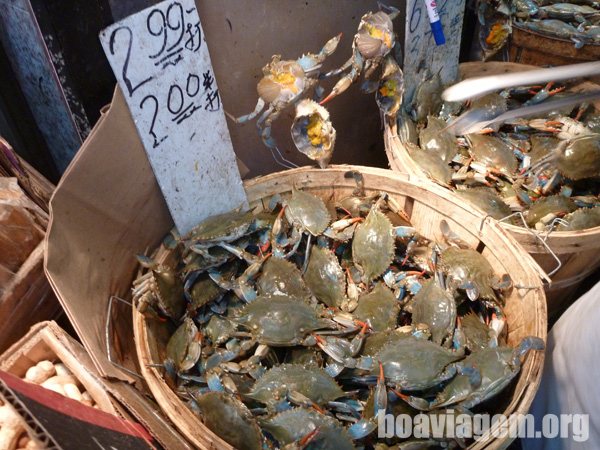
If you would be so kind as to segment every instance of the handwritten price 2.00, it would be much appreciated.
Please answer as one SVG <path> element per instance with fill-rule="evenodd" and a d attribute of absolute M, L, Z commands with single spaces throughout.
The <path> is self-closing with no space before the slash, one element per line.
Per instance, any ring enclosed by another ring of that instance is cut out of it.
<path fill-rule="evenodd" d="M 221 104 L 218 89 L 213 89 L 214 77 L 208 69 L 202 75 L 202 83 L 199 76 L 191 73 L 188 75 L 185 88 L 183 88 L 177 84 L 171 85 L 169 89 L 166 103 L 167 109 L 171 115 L 171 120 L 178 125 L 190 117 L 198 110 L 202 108 L 207 111 L 212 112 L 219 111 Z M 165 135 L 159 138 L 156 134 L 155 127 L 157 116 L 159 112 L 160 103 L 156 96 L 152 95 L 147 95 L 140 103 L 140 108 L 143 109 L 145 104 L 149 101 L 154 107 L 152 120 L 150 126 L 149 133 L 153 138 L 153 148 L 155 148 L 169 136 Z"/>

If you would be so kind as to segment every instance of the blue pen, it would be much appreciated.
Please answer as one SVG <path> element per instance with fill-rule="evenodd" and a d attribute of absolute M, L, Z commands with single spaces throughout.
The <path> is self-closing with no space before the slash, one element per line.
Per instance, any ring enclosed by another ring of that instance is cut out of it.
<path fill-rule="evenodd" d="M 446 42 L 445 39 L 441 22 L 439 15 L 437 11 L 435 0 L 424 0 L 426 5 L 431 27 L 435 41 L 436 45 L 442 45 Z"/>

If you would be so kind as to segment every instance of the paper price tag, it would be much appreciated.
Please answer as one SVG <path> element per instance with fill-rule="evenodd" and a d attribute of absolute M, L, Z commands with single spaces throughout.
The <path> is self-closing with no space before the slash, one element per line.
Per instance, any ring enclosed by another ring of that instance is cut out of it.
<path fill-rule="evenodd" d="M 455 80 L 458 74 L 458 62 L 460 49 L 465 0 L 436 0 L 437 13 L 441 22 L 446 43 L 436 47 L 428 12 L 424 0 L 407 0 L 406 15 L 405 47 L 404 64 L 403 70 L 405 81 L 405 104 L 412 101 L 416 88 L 423 80 L 423 71 L 428 68 L 432 75 L 441 69 L 441 77 L 444 84 Z"/>
<path fill-rule="evenodd" d="M 207 217 L 232 210 L 247 201 L 239 173 L 201 23 L 193 0 L 167 0 L 112 25 L 100 33 L 101 43 L 126 99 L 141 139 L 178 231 L 183 234 Z"/>

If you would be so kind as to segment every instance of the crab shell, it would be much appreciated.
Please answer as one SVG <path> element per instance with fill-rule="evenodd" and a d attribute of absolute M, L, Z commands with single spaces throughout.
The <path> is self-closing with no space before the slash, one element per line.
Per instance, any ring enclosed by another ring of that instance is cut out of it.
<path fill-rule="evenodd" d="M 191 318 L 187 317 L 184 321 L 177 329 L 168 342 L 166 348 L 166 354 L 167 358 L 174 362 L 177 369 L 184 372 L 192 368 L 196 363 L 200 356 L 200 346 L 190 345 L 198 333 L 198 329 Z"/>
<path fill-rule="evenodd" d="M 430 115 L 427 118 L 428 122 L 427 127 L 421 130 L 419 137 L 422 149 L 437 155 L 446 163 L 449 164 L 458 152 L 458 145 L 455 137 L 453 133 L 447 130 L 443 131 L 447 126 L 446 121 Z"/>
<path fill-rule="evenodd" d="M 436 407 L 448 406 L 458 403 L 468 403 L 465 407 L 469 408 L 492 397 L 504 389 L 517 374 L 520 370 L 520 360 L 513 356 L 513 347 L 496 347 L 477 350 L 462 361 L 465 367 L 473 366 L 480 370 L 481 382 L 476 388 L 470 385 L 469 376 L 458 374 L 436 398 Z"/>
<path fill-rule="evenodd" d="M 309 158 L 317 162 L 321 168 L 325 168 L 331 159 L 336 138 L 336 131 L 332 126 L 329 113 L 324 107 L 309 99 L 304 99 L 296 107 L 296 114 L 291 129 L 292 138 L 298 150 L 304 154 Z"/>
<path fill-rule="evenodd" d="M 334 400 L 344 395 L 344 393 L 334 379 L 322 369 L 315 367 L 308 368 L 300 365 L 290 364 L 282 364 L 269 370 L 256 381 L 246 396 L 251 399 L 264 403 L 268 405 L 276 400 L 283 394 L 287 392 L 297 392 L 308 398 L 317 405 L 322 405 Z"/>
<path fill-rule="evenodd" d="M 465 249 L 453 247 L 449 247 L 442 252 L 441 257 L 441 266 L 443 270 L 451 279 L 459 284 L 464 281 L 471 281 L 475 283 L 479 292 L 479 297 L 486 299 L 498 300 L 491 286 L 491 282 L 494 275 L 493 268 L 484 256 L 475 250 L 471 249 Z"/>
<path fill-rule="evenodd" d="M 389 266 L 393 259 L 395 248 L 395 237 L 392 225 L 388 218 L 374 206 L 367 216 L 366 220 L 357 226 L 352 243 L 352 249 L 353 259 L 355 263 L 361 266 L 368 281 L 370 281 L 381 275 Z"/>
<path fill-rule="evenodd" d="M 471 134 L 467 136 L 471 146 L 470 150 L 475 160 L 482 163 L 487 167 L 498 171 L 510 177 L 514 174 L 518 166 L 516 158 L 510 146 L 503 141 L 495 137 L 491 136 L 475 134 Z"/>
<path fill-rule="evenodd" d="M 152 280 L 151 295 L 156 298 L 158 307 L 162 313 L 169 317 L 178 319 L 184 314 L 185 306 L 183 284 L 180 276 L 176 274 L 174 270 L 166 266 L 160 266 L 152 271 Z"/>
<path fill-rule="evenodd" d="M 397 320 L 397 316 L 400 309 L 400 305 L 392 291 L 382 282 L 378 282 L 375 287 L 370 293 L 361 295 L 358 300 L 358 305 L 353 312 L 354 316 L 363 321 L 369 321 L 372 329 L 376 332 L 387 330 L 395 327 Z"/>
<path fill-rule="evenodd" d="M 544 217 L 549 214 L 563 212 L 570 213 L 575 211 L 578 207 L 572 200 L 560 194 L 544 197 L 538 200 L 532 205 L 527 214 L 526 219 L 527 225 L 533 226 Z"/>
<path fill-rule="evenodd" d="M 296 265 L 284 259 L 273 257 L 269 257 L 262 266 L 262 274 L 257 282 L 258 289 L 261 295 L 272 294 L 286 294 L 292 297 L 299 298 L 306 298 L 310 297 L 310 291 L 302 277 L 300 271 Z"/>
<path fill-rule="evenodd" d="M 448 164 L 441 159 L 437 154 L 433 154 L 423 150 L 419 146 L 407 142 L 406 147 L 411 157 L 429 177 L 438 182 L 447 185 L 451 180 L 452 176 L 452 172 Z"/>
<path fill-rule="evenodd" d="M 241 402 L 230 395 L 223 392 L 210 392 L 199 396 L 194 396 L 194 402 L 201 411 L 202 419 L 205 426 L 225 441 L 237 449 L 244 450 L 261 450 L 263 438 L 260 428 L 256 420 L 248 408 Z"/>
<path fill-rule="evenodd" d="M 285 295 L 268 294 L 259 296 L 240 311 L 240 315 L 232 320 L 250 329 L 253 336 L 259 343 L 274 346 L 290 346 L 300 344 L 307 335 L 316 330 L 324 328 L 330 328 L 336 324 L 332 321 L 321 318 L 317 311 L 301 299 Z"/>
<path fill-rule="evenodd" d="M 582 230 L 595 227 L 600 226 L 600 207 L 595 207 L 593 208 L 583 208 L 573 212 L 565 216 L 564 219 L 569 225 L 560 224 L 557 231 L 569 231 Z"/>
<path fill-rule="evenodd" d="M 323 247 L 317 246 L 313 246 L 311 250 L 311 254 L 304 278 L 306 283 L 317 299 L 323 302 L 330 307 L 339 308 L 346 290 L 346 278 L 343 270 L 333 252 Z"/>
<path fill-rule="evenodd" d="M 564 144 L 559 146 L 555 151 L 555 164 L 558 171 L 563 175 L 574 180 L 586 178 L 596 177 L 600 175 L 600 134 L 588 134 L 575 137 Z"/>
<path fill-rule="evenodd" d="M 241 207 L 233 211 L 209 217 L 192 229 L 187 235 L 182 238 L 182 241 L 190 244 L 203 243 L 231 242 L 243 236 L 255 219 L 252 210 L 241 212 Z"/>
<path fill-rule="evenodd" d="M 406 390 L 415 390 L 426 389 L 434 386 L 445 379 L 444 370 L 449 364 L 460 359 L 461 357 L 431 341 L 412 336 L 407 337 L 384 345 L 373 359 L 381 363 L 387 384 Z M 379 367 L 377 364 L 371 371 L 371 375 L 379 375 Z"/>
<path fill-rule="evenodd" d="M 480 320 L 478 316 L 472 312 L 460 318 L 460 321 L 466 342 L 465 344 L 467 349 L 472 352 L 487 348 L 489 345 L 491 328 Z"/>
<path fill-rule="evenodd" d="M 272 61 L 263 68 L 263 72 L 264 76 L 258 84 L 257 89 L 258 94 L 265 102 L 280 105 L 287 104 L 295 101 L 305 92 L 308 87 L 308 80 L 302 67 L 297 61 L 291 60 L 280 61 L 280 55 L 274 55 Z"/>
<path fill-rule="evenodd" d="M 426 121 L 428 115 L 436 116 L 440 111 L 443 101 L 441 96 L 442 86 L 442 82 L 439 70 L 435 75 L 419 84 L 415 92 L 413 102 L 416 113 L 416 120 L 419 125 Z"/>
<path fill-rule="evenodd" d="M 298 441 L 318 427 L 320 428 L 318 433 L 307 449 L 314 448 L 326 450 L 350 449 L 355 449 L 355 445 L 347 430 L 340 425 L 340 421 L 325 415 L 313 409 L 303 408 L 294 408 L 275 415 L 261 422 L 262 428 L 270 433 L 278 442 L 280 448 Z"/>
<path fill-rule="evenodd" d="M 459 196 L 467 200 L 475 205 L 497 220 L 501 220 L 512 214 L 512 210 L 510 208 L 494 190 L 490 188 L 478 187 L 480 188 L 472 188 L 464 190 L 456 191 Z"/>
<path fill-rule="evenodd" d="M 384 345 L 407 337 L 411 335 L 410 333 L 396 330 L 386 330 L 381 332 L 376 332 L 367 336 L 363 345 L 362 355 L 368 356 L 372 356 L 378 353 Z"/>
<path fill-rule="evenodd" d="M 422 323 L 428 325 L 431 331 L 431 341 L 441 344 L 444 339 L 452 334 L 456 323 L 456 304 L 453 295 L 448 291 L 443 289 L 437 277 L 434 277 L 424 282 L 412 301 L 412 319 L 413 323 Z"/>
<path fill-rule="evenodd" d="M 312 235 L 317 236 L 323 233 L 331 221 L 331 217 L 326 206 L 322 199 L 306 192 L 298 190 L 293 186 L 292 193 L 292 197 L 285 202 L 287 206 L 285 211 L 286 217 L 288 217 L 290 222 L 298 222 L 304 229 L 309 231 Z"/>
<path fill-rule="evenodd" d="M 369 12 L 362 17 L 360 22 L 358 31 L 355 37 L 355 43 L 356 47 L 362 56 L 366 59 L 371 59 L 377 57 L 382 57 L 388 54 L 395 43 L 395 39 L 392 21 L 386 13 L 381 11 L 374 13 Z"/>

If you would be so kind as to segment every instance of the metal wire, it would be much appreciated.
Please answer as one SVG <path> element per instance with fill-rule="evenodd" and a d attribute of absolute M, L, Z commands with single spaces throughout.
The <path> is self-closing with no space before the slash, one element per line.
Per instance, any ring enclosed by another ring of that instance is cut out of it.
<path fill-rule="evenodd" d="M 557 267 L 547 274 L 549 278 L 556 273 L 562 267 L 562 263 L 554 251 L 549 246 L 546 241 L 550 234 L 553 231 L 553 227 L 547 232 L 544 238 L 541 237 L 539 233 L 532 229 L 528 226 L 522 213 L 520 212 L 516 212 L 497 221 L 499 222 L 503 222 L 513 217 L 518 217 L 522 220 L 524 228 L 532 234 L 537 242 L 541 243 L 549 254 L 555 259 L 557 263 Z M 489 214 L 485 215 L 480 223 L 479 232 L 481 234 L 485 221 L 489 217 L 493 217 Z M 534 287 L 521 287 L 515 286 L 516 288 L 529 289 Z"/>
<path fill-rule="evenodd" d="M 273 148 L 269 147 L 269 148 L 276 163 L 287 169 L 291 169 L 299 167 L 299 166 L 292 162 L 284 158 L 282 154 L 278 148 L 276 147 Z M 277 156 L 276 157 L 275 150 L 279 156 L 279 160 Z"/>
<path fill-rule="evenodd" d="M 111 296 L 109 299 L 107 317 L 105 325 L 105 333 L 107 353 L 107 357 L 111 364 L 124 371 L 138 377 L 143 379 L 143 376 L 119 364 L 112 359 L 112 354 L 111 350 L 112 348 L 109 329 L 110 330 L 111 317 L 112 305 L 114 300 L 117 300 L 132 307 L 133 307 L 132 303 L 131 303 L 116 296 Z"/>

